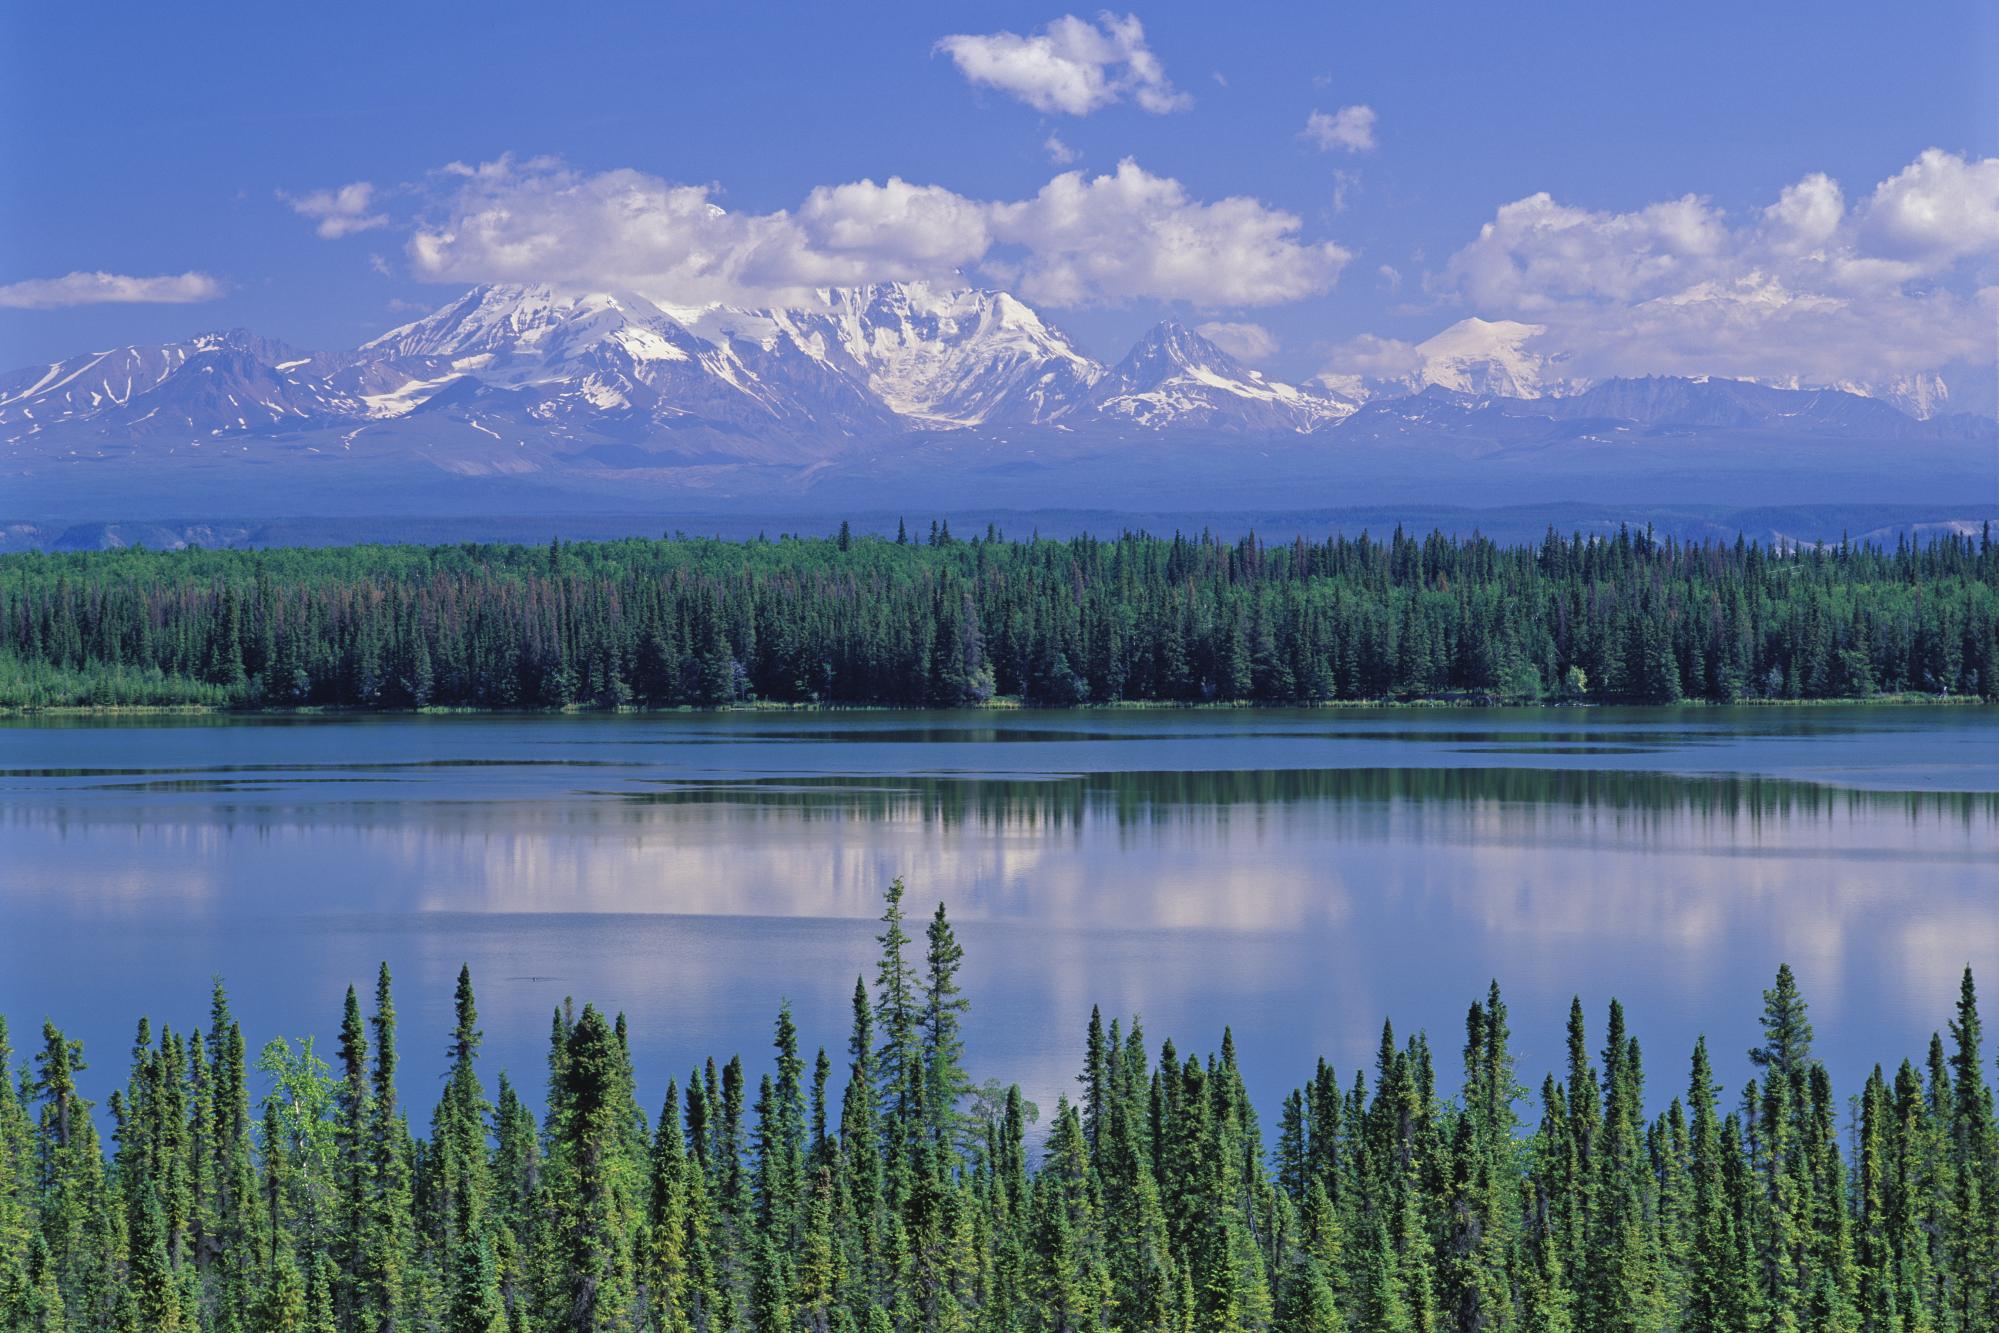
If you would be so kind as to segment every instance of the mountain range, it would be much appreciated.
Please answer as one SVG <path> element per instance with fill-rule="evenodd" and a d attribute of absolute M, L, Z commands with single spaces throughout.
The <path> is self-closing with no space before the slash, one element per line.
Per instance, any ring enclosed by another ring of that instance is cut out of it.
<path fill-rule="evenodd" d="M 462 508 L 501 502 L 461 482 L 501 486 L 517 508 L 555 497 L 648 492 L 730 503 L 893 494 L 1034 494 L 1037 487 L 1149 485 L 1205 501 L 1222 485 L 1237 499 L 1304 486 L 1363 483 L 1470 482 L 1484 469 L 1517 489 L 1543 472 L 1579 479 L 1736 463 L 1776 474 L 1798 444 L 1817 442 L 1835 470 L 1890 449 L 1947 490 L 1988 476 L 1996 427 L 1984 418 L 1939 413 L 1949 390 L 1931 376 L 1892 386 L 1778 386 L 1715 378 L 1586 379 L 1535 348 L 1539 326 L 1468 318 L 1409 350 L 1390 373 L 1324 375 L 1302 386 L 1277 382 L 1175 321 L 1155 326 L 1115 365 L 1094 360 L 1024 302 L 1005 292 L 904 283 L 830 290 L 802 309 L 675 308 L 624 293 L 568 293 L 540 284 L 486 286 L 346 352 L 309 352 L 238 329 L 167 345 L 119 347 L 0 375 L 0 515 L 34 508 L 100 517 L 129 513 L 133 500 L 212 499 L 220 509 L 305 513 L 334 496 L 357 513 L 376 501 Z"/>
<path fill-rule="evenodd" d="M 911 430 L 1107 424 L 1262 431 L 1308 431 L 1352 412 L 1352 402 L 1274 382 L 1178 324 L 1160 324 L 1115 367 L 1089 359 L 1024 303 L 1003 292 L 935 289 L 914 283 L 826 291 L 822 308 L 797 310 L 667 309 L 630 294 L 563 295 L 539 285 L 486 286 L 346 353 L 311 354 L 240 331 L 203 335 L 181 345 L 118 348 L 0 377 L 0 438 L 16 449 L 51 434 L 67 447 L 80 438 L 171 438 L 190 446 L 337 426 L 361 429 L 429 413 L 514 431 L 663 444 L 689 434 L 748 458 L 825 455 L 850 440 L 878 440 Z"/>

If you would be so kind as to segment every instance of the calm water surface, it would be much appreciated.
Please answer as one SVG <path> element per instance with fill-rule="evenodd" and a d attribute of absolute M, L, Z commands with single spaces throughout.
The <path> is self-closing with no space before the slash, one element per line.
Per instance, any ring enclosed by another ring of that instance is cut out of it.
<path fill-rule="evenodd" d="M 1495 976 L 1508 996 L 1526 1083 L 1557 1063 L 1568 999 L 1580 993 L 1598 1029 L 1606 1001 L 1620 996 L 1647 1051 L 1653 1101 L 1679 1089 L 1694 1036 L 1707 1032 L 1731 1089 L 1743 1080 L 1762 987 L 1783 959 L 1799 970 L 1825 1056 L 1847 1092 L 1873 1061 L 1914 1057 L 1947 1016 L 1967 961 L 1999 996 L 1999 711 L 1987 708 L 824 714 L 0 722 L 0 1003 L 21 1042 L 49 1015 L 87 1043 L 97 1097 L 118 1082 L 137 1015 L 188 1025 L 203 1015 L 209 976 L 224 975 L 253 1039 L 316 1033 L 329 1054 L 343 989 L 388 960 L 397 978 L 408 1097 L 427 1112 L 443 1059 L 454 973 L 469 961 L 478 987 L 489 1063 L 538 1090 L 550 1009 L 567 994 L 628 1012 L 647 1100 L 701 1057 L 741 1051 L 760 1067 L 779 999 L 790 998 L 809 1042 L 842 1052 L 853 977 L 871 966 L 881 887 L 905 875 L 914 914 L 946 901 L 965 945 L 974 1076 L 1019 1079 L 1044 1107 L 1071 1086 L 1089 1008 L 1142 1016 L 1148 1036 L 1207 1051 L 1229 1023 L 1266 1108 L 1323 1054 L 1346 1075 L 1372 1058 L 1383 1017 L 1433 1033 L 1450 1079 L 1465 1009 Z"/>

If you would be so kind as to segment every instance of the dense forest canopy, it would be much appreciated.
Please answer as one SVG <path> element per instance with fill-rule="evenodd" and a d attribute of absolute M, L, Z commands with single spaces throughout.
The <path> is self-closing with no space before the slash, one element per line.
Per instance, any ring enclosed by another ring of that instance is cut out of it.
<path fill-rule="evenodd" d="M 1136 700 L 1298 703 L 1447 696 L 1645 701 L 1863 697 L 1882 692 L 1999 695 L 1999 550 L 1985 534 L 1779 552 L 1752 544 L 1681 544 L 1633 532 L 1507 548 L 1479 538 L 1392 536 L 1278 544 L 1183 537 L 1007 541 L 996 533 L 959 541 L 943 526 L 924 539 L 634 540 L 601 543 L 14 555 L 0 560 L 0 706 L 160 704 L 531 708 L 714 705 L 743 701 L 966 706 L 1003 696 L 1051 706 Z"/>
<path fill-rule="evenodd" d="M 739 1058 L 692 1069 L 650 1118 L 639 1105 L 625 1017 L 565 1003 L 553 1015 L 541 1119 L 503 1073 L 489 1096 L 473 982 L 461 971 L 448 1072 L 432 1106 L 406 1102 L 399 1087 L 397 1007 L 385 966 L 368 1010 L 350 987 L 331 1065 L 306 1041 L 273 1040 L 253 1061 L 219 981 L 206 1020 L 184 1030 L 139 1023 L 126 1084 L 93 1109 L 82 1048 L 50 1022 L 18 1066 L 0 1032 L 0 1307 L 7 1330 L 241 1330 L 245 1333 L 641 1331 L 656 1333 L 1018 1333 L 1399 1330 L 1830 1330 L 1965 1333 L 1999 1327 L 1999 1140 L 1970 971 L 1946 1035 L 1843 1100 L 1814 1056 L 1808 1009 L 1787 967 L 1767 992 L 1751 1078 L 1726 1103 L 1704 1040 L 1677 1074 L 1650 1071 L 1615 1002 L 1595 1047 L 1578 1004 L 1570 1015 L 1565 1068 L 1523 1088 L 1497 984 L 1468 1010 L 1458 1096 L 1437 1094 L 1439 1048 L 1385 1026 L 1372 1071 L 1317 1068 L 1283 1103 L 1267 1139 L 1228 1035 L 1204 1058 L 1092 1014 L 1075 1087 L 1040 1124 L 1017 1087 L 973 1086 L 966 1072 L 960 944 L 943 909 L 912 931 L 899 880 L 888 892 L 873 986 L 857 978 L 845 1054 L 807 1056 L 787 1006 L 776 1015 L 773 1063 L 754 1076 Z"/>

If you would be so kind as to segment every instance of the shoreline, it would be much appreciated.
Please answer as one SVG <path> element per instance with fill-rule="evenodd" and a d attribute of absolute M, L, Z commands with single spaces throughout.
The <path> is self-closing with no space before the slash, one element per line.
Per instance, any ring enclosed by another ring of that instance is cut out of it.
<path fill-rule="evenodd" d="M 1999 706 L 1999 702 L 1974 696 L 1903 693 L 1799 699 L 1746 698 L 1726 702 L 1695 698 L 1668 703 L 1622 699 L 1568 700 L 1510 699 L 1496 696 L 1347 699 L 1287 702 L 1131 700 L 1065 705 L 1039 705 L 1004 697 L 976 706 L 757 701 L 708 706 L 680 705 L 658 708 L 631 705 L 609 708 L 576 705 L 560 708 L 488 708 L 475 706 L 367 707 L 346 705 L 244 706 L 201 704 L 0 706 L 0 718 L 59 717 L 161 717 L 184 716 L 260 718 L 323 718 L 482 716 L 487 717 L 636 716 L 739 713 L 944 713 L 1170 711 L 1444 710 L 1506 708 L 1546 710 L 1616 708 L 1663 712 L 1688 709 L 1750 708 L 1899 707 L 1943 706 L 1956 707 Z"/>

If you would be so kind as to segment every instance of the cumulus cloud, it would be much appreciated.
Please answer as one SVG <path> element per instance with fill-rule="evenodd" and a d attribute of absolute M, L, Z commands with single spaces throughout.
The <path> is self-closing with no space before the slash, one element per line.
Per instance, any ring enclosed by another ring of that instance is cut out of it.
<path fill-rule="evenodd" d="M 1444 276 L 1477 307 L 1521 309 L 1553 305 L 1585 296 L 1624 301 L 1677 288 L 1709 272 L 1711 263 L 1721 255 L 1729 233 L 1719 212 L 1692 195 L 1622 214 L 1594 212 L 1557 203 L 1548 193 L 1542 192 L 1500 207 L 1493 221 L 1484 224 L 1477 239 L 1451 256 Z"/>
<path fill-rule="evenodd" d="M 385 213 L 371 212 L 375 190 L 374 184 L 366 181 L 358 181 L 333 189 L 318 190 L 298 197 L 279 191 L 279 197 L 301 216 L 316 220 L 315 232 L 324 239 L 337 239 L 352 234 L 388 226 L 391 220 Z"/>
<path fill-rule="evenodd" d="M 1329 114 L 1316 110 L 1312 112 L 1301 135 L 1323 152 L 1338 151 L 1357 153 L 1370 151 L 1376 147 L 1375 129 L 1377 117 L 1374 109 L 1365 105 L 1349 105 Z"/>
<path fill-rule="evenodd" d="M 1999 253 L 1999 157 L 1971 160 L 1932 147 L 1896 175 L 1878 185 L 1867 202 L 1861 228 L 1865 239 L 1889 255 L 1944 263 L 1970 255 Z"/>
<path fill-rule="evenodd" d="M 408 245 L 414 275 L 436 281 L 546 281 L 560 285 L 626 289 L 680 304 L 801 301 L 819 286 L 940 276 L 981 256 L 990 243 L 982 205 L 938 187 L 913 185 L 893 177 L 881 185 L 867 180 L 813 190 L 796 212 L 740 213 L 723 209 L 709 185 L 679 185 L 627 168 L 588 175 L 551 160 L 502 160 L 474 167 L 453 164 L 442 175 L 453 185 L 437 215 L 419 224 Z"/>
<path fill-rule="evenodd" d="M 1814 173 L 1781 191 L 1777 202 L 1764 209 L 1762 215 L 1766 235 L 1773 248 L 1786 254 L 1800 254 L 1818 250 L 1834 237 L 1845 214 L 1844 194 L 1839 185 L 1824 173 Z"/>
<path fill-rule="evenodd" d="M 1127 158 L 1112 173 L 1091 178 L 1074 171 L 1055 176 L 1033 199 L 991 207 L 995 238 L 1022 248 L 1026 256 L 1013 268 L 1024 297 L 1054 306 L 1079 306 L 1148 298 L 1185 301 L 1201 308 L 1266 305 L 1294 300 L 1329 289 L 1351 254 L 1334 243 L 1300 241 L 1300 218 L 1244 196 L 1209 202 L 1193 201 L 1179 181 L 1151 174 Z"/>
<path fill-rule="evenodd" d="M 1232 356 L 1246 362 L 1260 362 L 1275 354 L 1278 348 L 1278 341 L 1271 331 L 1259 324 L 1247 322 L 1211 321 L 1198 325 L 1195 331 Z"/>
<path fill-rule="evenodd" d="M 918 186 L 893 177 L 880 187 L 870 180 L 813 190 L 797 214 L 809 244 L 816 252 L 861 264 L 871 271 L 921 273 L 956 267 L 978 259 L 991 245 L 986 206 L 939 186 Z"/>
<path fill-rule="evenodd" d="M 1109 176 L 1064 172 L 1027 201 L 985 201 L 892 177 L 817 188 L 794 210 L 747 214 L 722 208 L 711 185 L 678 185 L 634 170 L 581 173 L 559 162 L 502 160 L 473 167 L 455 163 L 437 176 L 438 197 L 408 242 L 413 275 L 435 281 L 544 281 L 566 286 L 631 290 L 668 304 L 810 304 L 817 288 L 887 280 L 949 280 L 971 267 L 1020 285 L 1023 296 L 1054 306 L 1109 304 L 1144 298 L 1185 301 L 1204 308 L 1267 304 L 1324 291 L 1348 256 L 1334 244 L 1303 242 L 1298 218 L 1243 196 L 1207 202 L 1192 198 L 1178 181 L 1150 174 L 1128 159 Z"/>
<path fill-rule="evenodd" d="M 223 284 L 206 273 L 191 271 L 177 275 L 135 276 L 96 271 L 76 271 L 60 277 L 24 280 L 0 286 L 0 307 L 23 309 L 49 309 L 108 303 L 187 304 L 215 300 L 224 294 Z"/>
<path fill-rule="evenodd" d="M 1050 133 L 1044 142 L 1043 148 L 1051 162 L 1059 166 L 1068 166 L 1079 160 L 1080 154 L 1056 134 Z"/>
<path fill-rule="evenodd" d="M 1193 100 L 1172 85 L 1156 55 L 1147 46 L 1142 26 L 1136 16 L 1103 11 L 1094 24 L 1069 14 L 1026 36 L 1010 32 L 949 35 L 938 41 L 933 49 L 950 57 L 967 81 L 1001 91 L 1044 113 L 1083 116 L 1127 98 L 1154 115 L 1185 109 Z"/>
<path fill-rule="evenodd" d="M 1772 204 L 1737 218 L 1691 194 L 1626 212 L 1588 210 L 1540 193 L 1504 205 L 1431 281 L 1432 290 L 1488 318 L 1526 318 L 1548 325 L 1550 343 L 1569 350 L 1577 369 L 1589 374 L 1714 373 L 1798 383 L 1883 382 L 1912 372 L 1953 365 L 1991 366 L 1999 289 L 1990 285 L 1999 255 L 1999 159 L 1975 160 L 1932 149 L 1851 206 L 1839 183 L 1817 172 L 1783 189 Z"/>

